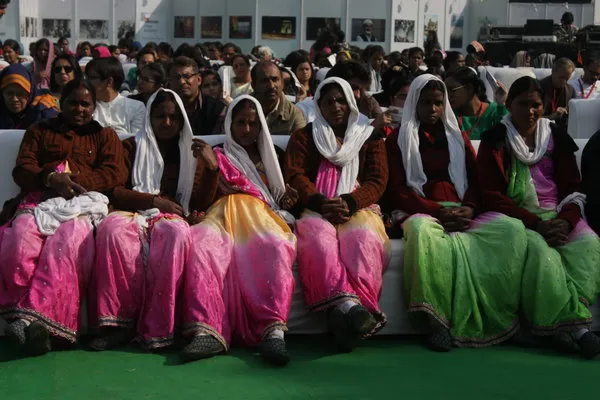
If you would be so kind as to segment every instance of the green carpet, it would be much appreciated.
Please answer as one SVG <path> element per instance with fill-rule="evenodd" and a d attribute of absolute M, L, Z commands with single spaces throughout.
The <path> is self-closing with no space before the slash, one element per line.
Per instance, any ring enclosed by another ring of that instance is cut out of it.
<path fill-rule="evenodd" d="M 434 399 L 438 400 L 457 399 L 575 399 L 600 397 L 600 360 L 587 361 L 546 351 L 503 346 L 477 350 L 457 349 L 448 354 L 433 353 L 421 347 L 418 341 L 409 338 L 383 337 L 370 340 L 352 354 L 333 354 L 331 343 L 324 337 L 291 337 L 288 341 L 293 359 L 289 366 L 281 369 L 265 366 L 258 355 L 247 349 L 236 349 L 229 355 L 184 365 L 176 365 L 176 353 L 146 354 L 136 349 L 98 353 L 76 350 L 56 352 L 37 358 L 18 359 L 12 347 L 4 338 L 0 338 L 0 398 L 10 400 L 33 399 L 37 400 L 52 399 L 68 400 L 157 399 L 178 400 L 183 399 L 206 400 L 227 399 L 261 400 L 282 399 L 385 399 L 393 400 Z"/>

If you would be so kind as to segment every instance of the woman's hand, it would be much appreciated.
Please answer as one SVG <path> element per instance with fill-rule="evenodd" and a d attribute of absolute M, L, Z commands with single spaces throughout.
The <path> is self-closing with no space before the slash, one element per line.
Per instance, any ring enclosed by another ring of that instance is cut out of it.
<path fill-rule="evenodd" d="M 162 213 L 174 214 L 179 216 L 183 216 L 183 208 L 178 204 L 165 198 L 159 196 L 155 196 L 153 200 L 152 204 L 154 208 L 158 208 Z"/>
<path fill-rule="evenodd" d="M 202 222 L 204 220 L 206 216 L 205 212 L 199 212 L 195 210 L 187 217 L 187 221 L 190 226 L 192 226 Z"/>
<path fill-rule="evenodd" d="M 474 214 L 474 210 L 470 207 L 450 207 L 448 208 L 443 208 L 440 212 L 440 221 L 445 230 L 450 233 L 455 232 L 462 232 L 468 230 L 470 226 Z"/>
<path fill-rule="evenodd" d="M 295 206 L 299 198 L 299 196 L 298 191 L 293 188 L 287 184 L 286 185 L 286 192 L 282 197 L 279 202 L 280 207 L 284 210 L 289 210 Z"/>
<path fill-rule="evenodd" d="M 392 117 L 391 113 L 385 112 L 378 116 L 371 124 L 372 127 L 373 125 L 374 130 L 379 130 L 383 129 L 383 128 L 391 125 L 393 121 L 392 122 Z"/>
<path fill-rule="evenodd" d="M 69 173 L 53 173 L 48 176 L 47 182 L 47 186 L 54 190 L 62 197 L 68 200 L 74 197 L 84 193 L 87 191 L 84 187 L 72 181 Z"/>
<path fill-rule="evenodd" d="M 336 197 L 330 199 L 326 201 L 322 207 L 321 212 L 322 216 L 327 220 L 333 224 L 336 225 L 342 224 L 346 222 L 350 219 L 349 210 L 348 204 L 340 197 Z"/>
<path fill-rule="evenodd" d="M 193 139 L 193 143 L 191 149 L 195 158 L 202 160 L 205 162 L 207 169 L 215 172 L 218 168 L 218 162 L 215 154 L 213 150 L 209 144 L 199 139 Z"/>
<path fill-rule="evenodd" d="M 570 231 L 570 224 L 565 220 L 558 218 L 556 219 L 547 221 L 543 221 L 538 224 L 536 230 L 539 234 L 543 236 L 549 246 L 554 247 L 558 247 L 567 244 L 568 238 Z"/>

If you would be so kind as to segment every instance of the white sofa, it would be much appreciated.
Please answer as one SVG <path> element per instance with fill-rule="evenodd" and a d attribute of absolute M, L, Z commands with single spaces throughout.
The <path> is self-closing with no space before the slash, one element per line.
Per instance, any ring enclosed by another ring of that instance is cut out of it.
<path fill-rule="evenodd" d="M 412 323 L 406 310 L 402 284 L 403 272 L 402 266 L 403 262 L 403 240 L 392 240 L 392 257 L 389 265 L 384 275 L 384 283 L 380 303 L 381 308 L 388 318 L 388 323 L 380 334 L 413 334 L 423 332 Z M 11 178 L 11 172 L 15 161 L 23 131 L 0 131 L 0 171 L 5 171 L 4 175 L 0 174 L 0 202 L 17 195 L 18 189 Z M 296 271 L 297 282 L 292 304 L 292 310 L 288 324 L 291 332 L 299 334 L 311 334 L 325 332 L 326 328 L 324 315 L 309 313 L 304 304 L 301 285 Z M 594 316 L 594 328 L 600 331 L 600 307 L 596 305 L 593 308 Z M 222 143 L 224 136 L 208 136 L 202 138 L 212 145 Z M 274 136 L 274 143 L 283 149 L 287 144 L 288 136 Z M 578 163 L 586 140 L 578 140 L 577 142 L 580 147 L 578 154 Z M 479 143 L 474 141 L 474 147 L 478 148 Z M 0 333 L 3 329 L 1 319 L 0 321 Z"/>

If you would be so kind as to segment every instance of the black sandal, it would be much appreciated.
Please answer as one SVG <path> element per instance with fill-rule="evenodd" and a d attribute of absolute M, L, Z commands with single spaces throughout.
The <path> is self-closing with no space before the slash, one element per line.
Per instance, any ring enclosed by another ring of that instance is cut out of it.
<path fill-rule="evenodd" d="M 187 345 L 180 351 L 179 355 L 183 363 L 191 362 L 213 357 L 214 356 L 224 352 L 225 348 L 221 342 L 211 335 L 198 335 L 193 337 L 189 344 Z"/>

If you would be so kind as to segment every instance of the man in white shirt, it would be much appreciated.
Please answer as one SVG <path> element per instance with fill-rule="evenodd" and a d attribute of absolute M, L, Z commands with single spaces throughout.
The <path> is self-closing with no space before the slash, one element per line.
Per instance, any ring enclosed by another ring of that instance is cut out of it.
<path fill-rule="evenodd" d="M 100 123 L 103 127 L 111 127 L 119 134 L 135 134 L 142 128 L 145 118 L 146 109 L 144 103 L 120 95 L 118 91 L 124 80 L 124 73 L 121 63 L 114 57 L 96 59 L 88 63 L 86 67 L 86 74 L 87 78 L 96 90 L 97 104 L 94 115 L 94 119 Z"/>
<path fill-rule="evenodd" d="M 589 99 L 600 98 L 600 82 L 597 81 L 600 79 L 600 57 L 596 54 L 593 53 L 586 56 L 584 63 L 584 75 L 580 78 L 571 79 L 568 83 L 574 88 L 575 98 L 580 99 Z"/>

